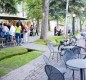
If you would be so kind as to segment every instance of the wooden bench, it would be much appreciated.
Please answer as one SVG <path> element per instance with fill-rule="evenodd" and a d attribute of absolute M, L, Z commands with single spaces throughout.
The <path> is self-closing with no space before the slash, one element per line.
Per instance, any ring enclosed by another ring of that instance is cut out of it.
<path fill-rule="evenodd" d="M 7 42 L 7 46 L 16 46 L 16 41 L 9 41 L 11 42 Z"/>

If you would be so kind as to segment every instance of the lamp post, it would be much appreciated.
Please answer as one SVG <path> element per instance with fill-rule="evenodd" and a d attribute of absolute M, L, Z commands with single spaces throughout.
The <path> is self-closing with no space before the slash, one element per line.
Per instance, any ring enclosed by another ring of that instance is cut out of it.
<path fill-rule="evenodd" d="M 75 16 L 77 15 L 73 14 L 72 26 L 72 34 L 75 35 Z"/>

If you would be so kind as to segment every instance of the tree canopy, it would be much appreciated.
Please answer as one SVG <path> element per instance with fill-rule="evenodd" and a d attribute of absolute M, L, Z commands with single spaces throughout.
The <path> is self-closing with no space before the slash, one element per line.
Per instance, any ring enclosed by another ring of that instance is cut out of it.
<path fill-rule="evenodd" d="M 16 0 L 0 0 L 0 10 L 1 8 L 0 12 L 2 13 L 6 13 L 15 14 L 19 11 L 17 9 L 17 5 Z"/>
<path fill-rule="evenodd" d="M 42 17 L 42 0 L 27 0 L 26 2 L 26 6 L 27 14 L 28 18 L 32 19 L 36 18 L 34 19 L 41 19 Z"/>

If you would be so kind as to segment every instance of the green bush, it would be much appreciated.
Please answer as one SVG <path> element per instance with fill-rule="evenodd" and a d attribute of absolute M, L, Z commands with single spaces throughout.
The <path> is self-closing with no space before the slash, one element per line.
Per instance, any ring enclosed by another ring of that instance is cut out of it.
<path fill-rule="evenodd" d="M 10 57 L 16 55 L 24 54 L 25 53 L 29 51 L 25 48 L 21 47 L 12 47 L 10 48 L 5 48 L 0 50 L 0 60 L 5 59 L 3 58 Z"/>

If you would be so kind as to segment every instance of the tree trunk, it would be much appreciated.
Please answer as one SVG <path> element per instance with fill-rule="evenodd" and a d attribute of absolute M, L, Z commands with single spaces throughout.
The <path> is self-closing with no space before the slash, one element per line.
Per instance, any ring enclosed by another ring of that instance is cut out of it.
<path fill-rule="evenodd" d="M 48 20 L 48 31 L 51 31 L 50 24 L 49 18 Z"/>
<path fill-rule="evenodd" d="M 38 33 L 40 31 L 39 20 L 38 18 L 37 20 L 37 27 Z"/>
<path fill-rule="evenodd" d="M 80 31 L 82 31 L 82 27 L 81 20 L 80 21 Z"/>
<path fill-rule="evenodd" d="M 57 18 L 57 29 L 59 27 L 59 23 Z"/>
<path fill-rule="evenodd" d="M 49 0 L 43 0 L 43 16 L 42 21 L 41 34 L 40 38 L 44 40 L 47 40 L 47 36 L 48 28 L 48 19 L 49 7 Z"/>

